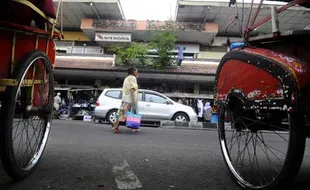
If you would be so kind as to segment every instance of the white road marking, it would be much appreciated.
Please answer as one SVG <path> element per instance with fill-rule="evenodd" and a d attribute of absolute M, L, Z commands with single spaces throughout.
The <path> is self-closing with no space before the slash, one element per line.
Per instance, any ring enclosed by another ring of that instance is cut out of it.
<path fill-rule="evenodd" d="M 122 161 L 114 166 L 112 170 L 115 176 L 115 179 L 118 189 L 135 189 L 142 188 L 142 185 L 140 181 L 134 173 L 135 172 L 131 171 L 129 164 L 124 160 L 122 160 Z"/>

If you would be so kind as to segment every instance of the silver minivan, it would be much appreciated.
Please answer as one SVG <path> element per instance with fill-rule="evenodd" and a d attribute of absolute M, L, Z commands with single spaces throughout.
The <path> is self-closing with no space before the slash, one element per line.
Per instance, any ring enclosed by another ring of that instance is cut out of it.
<path fill-rule="evenodd" d="M 154 91 L 148 90 L 139 89 L 138 110 L 139 113 L 142 114 L 142 121 L 154 121 L 154 122 L 162 120 L 186 121 L 190 121 L 197 122 L 197 115 L 193 108 L 179 103 L 175 102 L 169 98 L 162 94 Z M 104 90 L 99 97 L 96 103 L 95 111 L 93 116 L 97 118 L 104 119 L 111 123 L 115 122 L 116 117 L 115 117 L 122 100 L 122 89 L 118 88 L 110 88 Z"/>

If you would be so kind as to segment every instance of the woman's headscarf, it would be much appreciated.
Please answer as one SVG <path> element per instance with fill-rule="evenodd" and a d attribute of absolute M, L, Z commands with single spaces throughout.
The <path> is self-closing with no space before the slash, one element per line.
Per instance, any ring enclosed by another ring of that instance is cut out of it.
<path fill-rule="evenodd" d="M 207 101 L 204 107 L 204 110 L 208 110 L 206 109 L 211 108 L 209 101 L 208 103 Z"/>

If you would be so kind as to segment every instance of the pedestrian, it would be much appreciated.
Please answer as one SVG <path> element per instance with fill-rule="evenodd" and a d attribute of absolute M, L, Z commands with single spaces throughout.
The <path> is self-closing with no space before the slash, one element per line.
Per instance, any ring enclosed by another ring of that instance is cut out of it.
<path fill-rule="evenodd" d="M 182 98 L 182 104 L 187 105 L 188 105 L 188 100 L 187 102 L 186 98 Z"/>
<path fill-rule="evenodd" d="M 74 100 L 72 92 L 69 90 L 67 91 L 68 101 L 68 106 L 69 104 L 68 108 L 69 114 L 69 118 L 73 117 L 72 116 L 72 109 L 74 102 Z"/>
<path fill-rule="evenodd" d="M 182 98 L 179 98 L 178 103 L 183 104 L 182 100 L 180 99 Z"/>
<path fill-rule="evenodd" d="M 211 121 L 212 109 L 210 105 L 210 102 L 206 102 L 204 107 L 204 111 L 203 116 L 205 121 L 210 122 Z"/>
<path fill-rule="evenodd" d="M 191 102 L 191 107 L 193 108 L 197 115 L 199 114 L 198 105 L 198 100 L 196 99 L 192 99 Z"/>
<path fill-rule="evenodd" d="M 65 98 L 63 98 L 61 103 L 61 107 L 63 108 L 67 105 L 66 104 Z"/>
<path fill-rule="evenodd" d="M 122 93 L 122 102 L 120 107 L 116 116 L 116 120 L 113 124 L 113 128 L 114 133 L 120 133 L 119 126 L 119 122 L 125 122 L 126 120 L 126 115 L 128 111 L 133 110 L 133 113 L 137 113 L 138 103 L 138 82 L 137 84 L 138 73 L 137 69 L 134 67 L 132 67 L 128 69 L 128 76 L 124 79 Z M 137 132 L 140 130 L 136 129 L 133 129 L 133 132 Z"/>
<path fill-rule="evenodd" d="M 198 111 L 198 121 L 201 122 L 203 121 L 203 107 L 204 109 L 203 103 L 201 99 L 198 99 L 197 103 Z"/>
<path fill-rule="evenodd" d="M 62 102 L 61 97 L 61 93 L 58 92 L 56 96 L 54 98 L 54 108 L 57 112 L 58 111 L 60 107 Z"/>

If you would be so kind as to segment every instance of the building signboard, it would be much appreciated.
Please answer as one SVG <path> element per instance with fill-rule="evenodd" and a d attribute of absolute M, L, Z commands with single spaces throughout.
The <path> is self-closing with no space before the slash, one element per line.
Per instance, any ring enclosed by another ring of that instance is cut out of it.
<path fill-rule="evenodd" d="M 110 42 L 131 42 L 132 38 L 130 33 L 96 33 L 95 37 L 95 41 Z"/>

